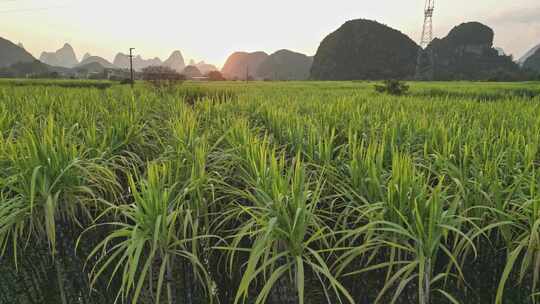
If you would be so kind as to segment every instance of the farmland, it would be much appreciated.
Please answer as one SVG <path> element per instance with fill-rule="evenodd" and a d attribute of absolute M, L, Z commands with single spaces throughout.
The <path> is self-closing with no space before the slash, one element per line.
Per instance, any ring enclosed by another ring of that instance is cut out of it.
<path fill-rule="evenodd" d="M 133 88 L 103 82 L 0 80 L 0 303 L 259 303 L 532 303 L 540 299 L 540 83 L 413 83 L 409 94 L 399 97 L 375 93 L 372 82 L 244 82 L 188 83 L 160 91 L 139 83 Z"/>

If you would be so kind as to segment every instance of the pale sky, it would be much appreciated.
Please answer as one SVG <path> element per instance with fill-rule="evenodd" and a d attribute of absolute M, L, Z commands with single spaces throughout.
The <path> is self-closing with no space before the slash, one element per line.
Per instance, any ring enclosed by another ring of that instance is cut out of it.
<path fill-rule="evenodd" d="M 424 0 L 333 0 L 329 1 L 313 0 L 208 0 L 186 1 L 160 0 L 145 1 L 133 0 L 0 0 L 0 36 L 16 43 L 20 42 L 37 58 L 42 51 L 54 51 L 67 42 L 73 46 L 79 58 L 86 52 L 112 60 L 116 53 L 135 46 L 136 52 L 146 58 L 157 56 L 165 60 L 174 49 L 181 50 L 186 60 L 192 59 L 201 60 L 221 66 L 233 51 L 265 51 L 269 53 L 285 48 L 311 55 L 315 53 L 321 40 L 347 20 L 360 18 L 373 19 L 397 29 L 409 35 L 414 40 L 418 42 L 422 23 Z M 453 26 L 466 21 L 480 21 L 492 27 L 496 32 L 495 45 L 518 58 L 530 48 L 540 43 L 540 0 L 437 0 L 434 20 L 435 36 L 444 37 Z"/>

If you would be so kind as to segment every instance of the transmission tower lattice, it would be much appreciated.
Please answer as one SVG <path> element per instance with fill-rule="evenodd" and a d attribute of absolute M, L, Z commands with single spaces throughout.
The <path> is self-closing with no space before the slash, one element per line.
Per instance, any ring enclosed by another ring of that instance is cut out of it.
<path fill-rule="evenodd" d="M 416 79 L 426 79 L 430 80 L 433 78 L 434 70 L 434 57 L 431 49 L 427 50 L 427 48 L 433 39 L 433 19 L 435 3 L 435 0 L 426 0 L 424 11 L 424 20 L 422 32 L 422 36 L 420 42 L 420 46 L 418 54 L 417 64 L 416 71 Z"/>

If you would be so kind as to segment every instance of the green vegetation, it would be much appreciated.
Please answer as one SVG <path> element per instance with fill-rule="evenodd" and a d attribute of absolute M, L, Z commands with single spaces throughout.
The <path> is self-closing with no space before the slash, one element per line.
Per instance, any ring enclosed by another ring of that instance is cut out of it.
<path fill-rule="evenodd" d="M 362 19 L 348 21 L 335 31 L 323 39 L 315 55 L 311 69 L 311 78 L 315 80 L 364 80 L 401 79 L 410 78 L 414 75 L 419 47 L 414 41 L 400 31 L 374 21 Z"/>
<path fill-rule="evenodd" d="M 300 80 L 305 80 L 309 79 L 311 66 L 312 66 L 313 58 L 300 53 L 295 52 L 288 50 L 280 50 L 268 56 L 258 67 L 256 75 L 260 80 L 279 80 L 283 81 Z"/>
<path fill-rule="evenodd" d="M 490 27 L 478 22 L 467 22 L 454 27 L 447 36 L 441 39 L 435 38 L 425 51 L 426 58 L 423 59 L 428 61 L 431 56 L 434 64 L 432 79 L 437 80 L 477 80 L 500 81 L 514 81 L 534 79 L 524 71 L 514 62 L 512 56 L 499 55 L 498 51 L 493 47 L 494 36 L 494 32 Z"/>
<path fill-rule="evenodd" d="M 138 82 L 134 89 L 108 82 L 82 81 L 2 80 L 0 90 L 0 303 L 37 303 L 175 303 L 192 304 L 215 303 L 495 303 L 532 303 L 540 301 L 540 168 L 540 83 L 411 83 L 407 95 L 377 94 L 374 82 L 253 82 L 188 82 L 164 91 Z"/>
<path fill-rule="evenodd" d="M 380 93 L 385 93 L 399 96 L 403 95 L 407 93 L 409 89 L 409 85 L 405 83 L 398 80 L 385 80 L 381 85 L 377 85 L 375 86 L 375 90 Z"/>
<path fill-rule="evenodd" d="M 540 49 L 539 49 L 529 57 L 525 61 L 523 64 L 523 67 L 534 71 L 540 74 Z"/>

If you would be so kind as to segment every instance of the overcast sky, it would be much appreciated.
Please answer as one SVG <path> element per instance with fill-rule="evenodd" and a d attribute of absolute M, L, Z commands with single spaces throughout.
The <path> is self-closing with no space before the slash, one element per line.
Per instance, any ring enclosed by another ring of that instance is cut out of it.
<path fill-rule="evenodd" d="M 80 58 L 86 52 L 111 60 L 117 52 L 135 47 L 137 53 L 145 57 L 160 57 L 164 60 L 175 49 L 181 50 L 187 60 L 194 59 L 222 65 L 230 53 L 238 50 L 253 51 L 262 50 L 270 53 L 285 48 L 313 55 L 322 39 L 347 20 L 361 18 L 373 19 L 402 31 L 418 42 L 422 25 L 424 0 L 334 0 L 330 1 L 312 0 L 198 0 L 194 1 L 154 0 L 150 1 L 130 0 L 0 0 L 0 36 L 17 43 L 22 42 L 26 48 L 38 58 L 43 50 L 50 51 L 58 49 L 66 42 L 71 43 Z M 533 46 L 540 43 L 540 0 L 437 0 L 434 21 L 435 35 L 439 37 L 446 35 L 453 26 L 465 21 L 480 21 L 495 29 L 495 44 L 516 57 L 520 56 Z"/>

